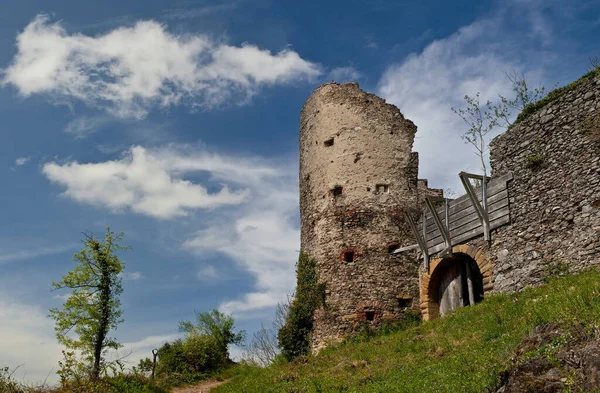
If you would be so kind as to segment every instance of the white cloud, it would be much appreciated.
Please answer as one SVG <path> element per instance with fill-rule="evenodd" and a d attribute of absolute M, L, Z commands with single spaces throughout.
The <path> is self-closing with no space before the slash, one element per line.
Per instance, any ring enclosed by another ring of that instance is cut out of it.
<path fill-rule="evenodd" d="M 0 251 L 0 264 L 4 263 L 13 262 L 17 261 L 30 259 L 38 257 L 43 256 L 62 253 L 74 248 L 74 245 L 65 245 L 67 246 L 45 247 L 40 248 L 6 252 Z"/>
<path fill-rule="evenodd" d="M 141 272 L 123 272 L 122 275 L 123 280 L 130 281 L 136 281 L 141 279 L 144 277 Z"/>
<path fill-rule="evenodd" d="M 331 70 L 326 79 L 340 83 L 349 82 L 354 82 L 362 78 L 362 74 L 353 67 L 349 66 L 345 67 L 338 67 Z"/>
<path fill-rule="evenodd" d="M 36 384 L 44 381 L 48 376 L 48 382 L 53 384 L 57 379 L 55 374 L 61 355 L 61 347 L 54 338 L 53 321 L 46 317 L 47 310 L 43 310 L 39 307 L 23 304 L 3 294 L 0 301 L 0 343 L 0 366 L 19 367 L 14 375 L 15 379 L 22 380 Z"/>
<path fill-rule="evenodd" d="M 233 3 L 224 3 L 222 4 L 208 5 L 200 7 L 184 8 L 180 8 L 168 10 L 163 13 L 162 17 L 165 19 L 171 19 L 175 20 L 190 19 L 196 18 L 203 17 L 217 13 L 221 13 L 225 11 L 229 11 L 237 8 L 237 4 Z"/>
<path fill-rule="evenodd" d="M 111 119 L 107 116 L 87 116 L 83 115 L 75 118 L 70 121 L 65 127 L 64 131 L 78 139 L 84 138 L 92 134 L 97 131 L 102 127 L 110 123 Z"/>
<path fill-rule="evenodd" d="M 217 279 L 219 276 L 215 267 L 211 265 L 207 265 L 199 269 L 198 273 L 197 274 L 197 279 L 201 281 L 211 281 Z"/>
<path fill-rule="evenodd" d="M 15 166 L 22 166 L 26 164 L 30 159 L 30 157 L 20 157 L 15 160 Z"/>
<path fill-rule="evenodd" d="M 220 307 L 221 311 L 241 317 L 250 313 L 272 307 L 294 291 L 295 283 L 294 267 L 298 257 L 299 244 L 297 167 L 293 165 L 282 165 L 284 169 L 278 177 L 270 177 L 251 183 L 252 198 L 227 217 L 205 224 L 205 228 L 197 232 L 183 244 L 184 248 L 191 250 L 200 256 L 210 255 L 216 252 L 232 259 L 244 270 L 250 273 L 255 279 L 255 290 L 236 299 L 223 302 Z"/>
<path fill-rule="evenodd" d="M 12 63 L 4 72 L 3 84 L 13 84 L 25 98 L 34 94 L 47 94 L 61 100 L 80 100 L 91 106 L 106 107 L 112 114 L 122 117 L 144 118 L 151 106 L 167 107 L 185 102 L 193 106 L 209 108 L 219 105 L 232 98 L 243 101 L 256 94 L 261 87 L 314 78 L 320 74 L 319 66 L 303 59 L 293 50 L 287 49 L 275 54 L 252 45 L 233 46 L 214 42 L 206 35 L 193 35 L 177 36 L 168 32 L 164 26 L 154 21 L 140 21 L 131 27 L 121 27 L 100 36 L 92 37 L 79 34 L 68 34 L 59 23 L 51 24 L 48 16 L 38 15 L 17 37 L 17 52 Z"/>
<path fill-rule="evenodd" d="M 199 153 L 195 156 L 178 156 L 170 149 L 152 151 L 136 145 L 120 160 L 86 164 L 71 162 L 66 164 L 48 163 L 43 166 L 43 173 L 51 181 L 66 187 L 64 195 L 79 202 L 106 207 L 114 211 L 130 208 L 134 212 L 163 219 L 189 215 L 190 210 L 212 208 L 243 203 L 249 196 L 249 189 L 230 190 L 226 184 L 218 191 L 211 193 L 202 185 L 175 177 L 190 172 L 208 172 L 215 180 L 224 178 L 244 184 L 241 176 L 260 176 L 261 168 L 249 168 L 244 161 L 230 161 L 215 155 Z"/>
<path fill-rule="evenodd" d="M 263 309 L 274 305 L 294 290 L 294 268 L 299 247 L 297 166 L 279 162 L 269 162 L 259 158 L 219 155 L 191 146 L 171 145 L 160 149 L 132 147 L 122 160 L 90 164 L 81 164 L 74 162 L 63 164 L 51 163 L 44 165 L 43 172 L 50 180 L 66 187 L 64 195 L 79 202 L 103 206 L 113 210 L 129 208 L 134 212 L 162 219 L 186 215 L 194 209 L 227 206 L 216 215 L 204 215 L 201 229 L 183 243 L 183 247 L 202 256 L 220 254 L 227 256 L 256 279 L 254 292 L 223 303 L 220 308 L 229 314 Z M 230 192 L 226 185 L 218 192 L 209 194 L 204 185 L 182 180 L 179 176 L 198 173 L 208 174 L 207 184 L 218 183 L 239 186 L 240 190 Z M 219 276 L 214 266 L 207 266 L 198 272 L 198 279 L 214 278 Z"/>
<path fill-rule="evenodd" d="M 433 41 L 421 53 L 408 56 L 403 62 L 389 67 L 380 80 L 377 93 L 399 107 L 403 114 L 417 125 L 418 129 L 415 141 L 415 149 L 420 155 L 420 177 L 428 178 L 432 187 L 445 188 L 449 187 L 460 192 L 461 188 L 457 174 L 463 170 L 481 173 L 481 166 L 473 149 L 463 143 L 460 136 L 468 128 L 458 116 L 451 111 L 451 107 L 464 107 L 463 95 L 481 93 L 481 102 L 498 99 L 498 94 L 511 95 L 511 86 L 504 73 L 514 70 L 523 72 L 530 83 L 540 82 L 539 62 L 528 62 L 538 53 L 534 48 L 522 49 L 520 32 L 508 32 L 505 25 L 507 14 L 499 14 L 492 18 L 479 20 L 461 29 L 447 38 Z M 496 131 L 488 137 L 488 141 L 500 131 Z"/>

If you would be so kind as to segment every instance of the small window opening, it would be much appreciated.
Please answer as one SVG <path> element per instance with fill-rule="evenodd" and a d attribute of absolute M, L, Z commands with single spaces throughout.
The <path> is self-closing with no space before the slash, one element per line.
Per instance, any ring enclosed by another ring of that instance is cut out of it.
<path fill-rule="evenodd" d="M 400 308 L 410 308 L 412 305 L 413 298 L 408 296 L 402 296 L 398 297 L 398 304 Z"/>
<path fill-rule="evenodd" d="M 401 246 L 397 243 L 392 243 L 388 245 L 388 253 L 393 254 L 395 250 L 399 249 L 400 247 Z"/>
<path fill-rule="evenodd" d="M 386 184 L 377 184 L 376 187 L 376 191 L 379 193 L 388 193 L 389 191 L 389 186 Z"/>
<path fill-rule="evenodd" d="M 365 313 L 365 317 L 367 321 L 373 321 L 375 318 L 375 311 L 366 311 Z"/>
<path fill-rule="evenodd" d="M 343 260 L 346 262 L 353 262 L 354 260 L 354 250 L 348 250 L 343 253 Z"/>
<path fill-rule="evenodd" d="M 333 146 L 334 144 L 334 138 L 331 138 L 327 140 L 323 144 L 327 147 Z"/>
<path fill-rule="evenodd" d="M 332 190 L 331 192 L 334 197 L 336 197 L 342 195 L 343 189 L 343 187 L 341 186 L 335 186 Z"/>

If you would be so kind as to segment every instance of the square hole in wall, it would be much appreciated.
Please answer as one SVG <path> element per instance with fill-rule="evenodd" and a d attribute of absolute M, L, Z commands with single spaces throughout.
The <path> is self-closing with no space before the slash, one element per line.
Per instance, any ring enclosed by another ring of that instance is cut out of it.
<path fill-rule="evenodd" d="M 343 191 L 343 187 L 341 186 L 335 186 L 331 191 L 332 195 L 335 197 L 342 195 Z"/>
<path fill-rule="evenodd" d="M 327 140 L 323 144 L 327 147 L 333 146 L 334 144 L 334 138 L 331 138 Z"/>
<path fill-rule="evenodd" d="M 409 308 L 412 306 L 413 298 L 409 296 L 397 296 L 398 304 L 400 308 Z"/>
<path fill-rule="evenodd" d="M 355 257 L 355 254 L 354 250 L 345 250 L 343 254 L 343 260 L 346 262 L 353 262 Z"/>
<path fill-rule="evenodd" d="M 388 252 L 389 254 L 393 254 L 395 250 L 399 249 L 400 247 L 399 243 L 390 243 L 388 246 Z"/>
<path fill-rule="evenodd" d="M 376 187 L 376 192 L 379 193 L 388 193 L 389 191 L 389 185 L 385 184 L 377 184 Z"/>
<path fill-rule="evenodd" d="M 368 321 L 373 321 L 375 318 L 375 311 L 366 311 L 365 314 L 365 319 Z"/>

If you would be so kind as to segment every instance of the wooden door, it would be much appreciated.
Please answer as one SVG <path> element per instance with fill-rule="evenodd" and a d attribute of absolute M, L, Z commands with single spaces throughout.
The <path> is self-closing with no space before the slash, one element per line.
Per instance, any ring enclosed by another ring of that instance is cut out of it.
<path fill-rule="evenodd" d="M 464 284 L 465 275 L 462 261 L 457 261 L 453 263 L 446 269 L 441 278 L 438 297 L 438 301 L 440 306 L 440 314 L 443 316 L 459 307 L 466 305 L 464 295 L 465 291 Z"/>

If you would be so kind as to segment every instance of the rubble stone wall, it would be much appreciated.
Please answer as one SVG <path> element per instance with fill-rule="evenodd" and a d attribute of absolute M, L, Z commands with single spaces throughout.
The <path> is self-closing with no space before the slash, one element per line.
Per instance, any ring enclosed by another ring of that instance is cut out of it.
<path fill-rule="evenodd" d="M 540 284 L 550 275 L 579 271 L 590 266 L 600 264 L 600 75 L 583 81 L 580 85 L 545 106 L 494 139 L 490 144 L 492 175 L 499 176 L 509 172 L 513 172 L 513 180 L 508 183 L 511 224 L 493 232 L 491 247 L 487 250 L 488 258 L 494 263 L 494 291 L 517 291 L 528 285 Z"/>
<path fill-rule="evenodd" d="M 404 208 L 416 208 L 420 190 L 427 191 L 426 183 L 417 181 L 418 155 L 412 152 L 412 148 L 416 127 L 400 113 L 399 109 L 374 95 L 363 92 L 356 83 L 339 84 L 331 83 L 319 87 L 307 101 L 302 111 L 300 125 L 300 181 L 301 247 L 310 256 L 317 260 L 321 281 L 326 283 L 326 306 L 316 312 L 314 330 L 312 335 L 313 349 L 317 350 L 331 341 L 339 340 L 362 324 L 378 327 L 383 321 L 401 319 L 407 309 L 418 309 L 418 261 L 414 252 L 398 258 L 389 254 L 396 247 L 413 244 L 413 238 L 402 217 Z"/>

